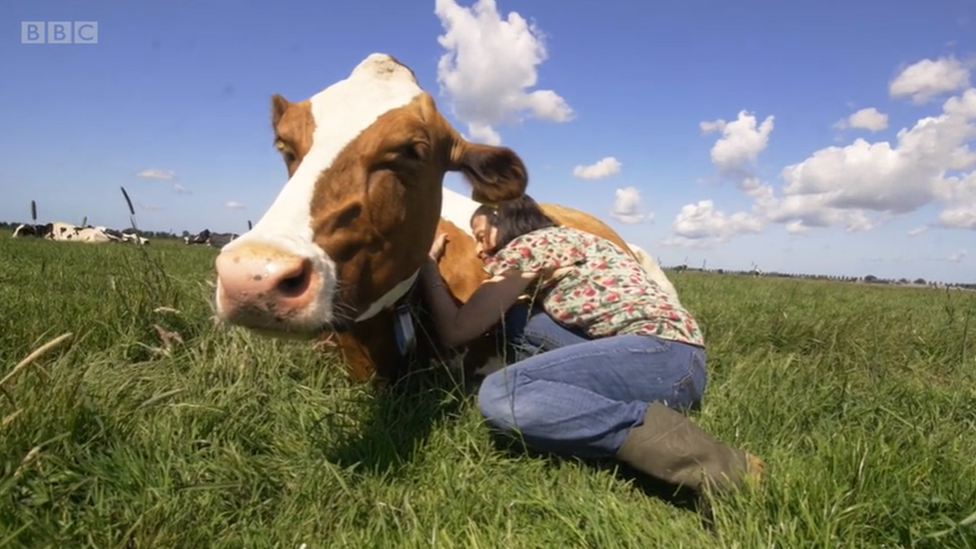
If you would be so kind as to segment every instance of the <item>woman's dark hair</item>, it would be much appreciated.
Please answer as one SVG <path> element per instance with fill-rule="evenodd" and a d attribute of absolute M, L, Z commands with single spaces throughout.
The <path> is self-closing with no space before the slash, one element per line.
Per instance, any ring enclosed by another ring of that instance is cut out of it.
<path fill-rule="evenodd" d="M 513 240 L 530 232 L 541 229 L 558 226 L 554 220 L 544 213 L 538 203 L 528 195 L 524 194 L 520 197 L 493 205 L 485 204 L 477 208 L 470 219 L 480 216 L 485 216 L 489 225 L 497 229 L 496 246 L 491 250 L 486 253 L 494 254 Z"/>

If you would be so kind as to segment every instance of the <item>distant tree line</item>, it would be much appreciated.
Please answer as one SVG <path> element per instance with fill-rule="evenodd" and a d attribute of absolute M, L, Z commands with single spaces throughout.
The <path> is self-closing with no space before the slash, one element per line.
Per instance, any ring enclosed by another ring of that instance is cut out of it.
<path fill-rule="evenodd" d="M 908 278 L 892 279 L 883 279 L 871 274 L 862 277 L 800 274 L 773 272 L 760 272 L 757 267 L 747 271 L 740 271 L 720 269 L 691 268 L 686 265 L 679 265 L 664 268 L 678 272 L 689 271 L 705 272 L 723 275 L 740 275 L 789 278 L 799 278 L 815 280 L 827 280 L 845 282 L 855 282 L 875 284 L 887 284 L 906 285 L 910 284 L 926 286 L 941 286 L 976 290 L 976 283 L 946 283 L 928 282 L 921 277 L 909 282 Z M 145 238 L 182 240 L 183 236 L 191 236 L 190 232 L 183 230 L 179 236 L 173 231 L 150 231 L 135 229 L 136 234 Z M 22 222 L 12 222 L 0 221 L 0 230 L 12 232 Z"/>
<path fill-rule="evenodd" d="M 690 271 L 724 275 L 761 277 L 798 278 L 809 280 L 822 280 L 839 282 L 862 283 L 881 285 L 914 285 L 932 287 L 940 287 L 972 290 L 976 290 L 976 283 L 948 283 L 928 281 L 920 277 L 912 281 L 906 278 L 894 279 L 885 279 L 869 274 L 863 277 L 807 274 L 774 272 L 761 272 L 757 267 L 747 271 L 741 270 L 694 268 L 682 263 L 682 265 L 662 268 L 678 272 Z"/>

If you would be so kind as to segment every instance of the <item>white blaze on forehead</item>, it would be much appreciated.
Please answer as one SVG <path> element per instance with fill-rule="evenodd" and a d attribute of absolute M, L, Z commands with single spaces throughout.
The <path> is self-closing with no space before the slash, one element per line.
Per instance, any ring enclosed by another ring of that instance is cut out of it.
<path fill-rule="evenodd" d="M 310 150 L 269 209 L 253 229 L 224 248 L 229 251 L 258 238 L 279 245 L 290 244 L 289 250 L 307 257 L 314 257 L 322 254 L 312 245 L 313 233 L 311 226 L 310 209 L 315 184 L 321 173 L 331 166 L 339 152 L 385 113 L 408 104 L 423 92 L 409 70 L 384 54 L 372 54 L 359 64 L 346 79 L 334 84 L 312 97 L 310 101 L 315 127 Z"/>

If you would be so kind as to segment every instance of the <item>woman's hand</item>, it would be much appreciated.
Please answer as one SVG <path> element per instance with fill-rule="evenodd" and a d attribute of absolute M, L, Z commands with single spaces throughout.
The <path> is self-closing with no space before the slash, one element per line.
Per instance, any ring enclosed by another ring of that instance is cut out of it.
<path fill-rule="evenodd" d="M 429 256 L 434 262 L 438 262 L 444 253 L 445 246 L 448 241 L 448 237 L 447 233 L 440 233 L 436 238 L 429 252 Z"/>

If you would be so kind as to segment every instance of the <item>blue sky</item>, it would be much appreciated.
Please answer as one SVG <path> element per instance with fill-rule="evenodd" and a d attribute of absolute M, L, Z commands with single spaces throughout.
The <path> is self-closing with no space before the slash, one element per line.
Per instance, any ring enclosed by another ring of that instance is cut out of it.
<path fill-rule="evenodd" d="M 29 220 L 29 200 L 37 200 L 40 219 L 125 227 L 128 214 L 118 187 L 124 185 L 136 204 L 139 227 L 157 230 L 245 231 L 247 220 L 257 221 L 286 180 L 285 168 L 271 143 L 270 94 L 300 100 L 343 78 L 370 52 L 389 52 L 411 67 L 458 129 L 475 140 L 499 141 L 521 153 L 531 172 L 530 193 L 541 201 L 556 201 L 594 213 L 668 265 L 679 264 L 816 273 L 976 281 L 976 158 L 968 149 L 976 144 L 976 68 L 976 0 L 865 2 L 582 2 L 532 1 L 331 2 L 143 1 L 7 0 L 0 9 L 5 30 L 0 41 L 0 102 L 6 106 L 0 137 L 0 220 Z M 97 45 L 21 44 L 20 21 L 98 21 Z M 611 157 L 589 173 L 602 178 L 577 178 L 573 170 Z M 449 186 L 464 191 L 459 178 L 449 177 Z"/>

